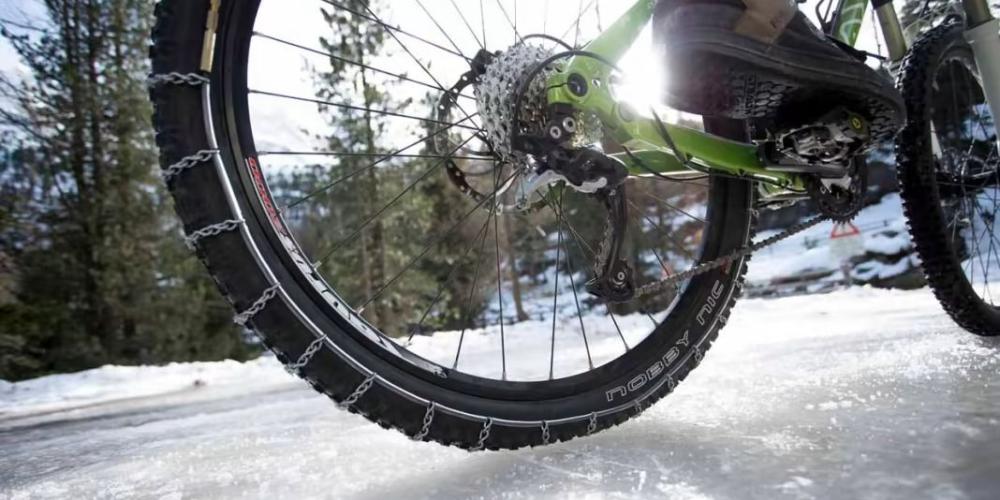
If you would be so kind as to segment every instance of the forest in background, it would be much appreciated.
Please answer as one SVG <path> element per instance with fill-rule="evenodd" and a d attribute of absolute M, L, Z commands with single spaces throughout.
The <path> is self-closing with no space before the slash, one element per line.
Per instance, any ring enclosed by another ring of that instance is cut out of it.
<path fill-rule="evenodd" d="M 49 373 L 76 371 L 106 364 L 154 364 L 177 361 L 245 359 L 257 352 L 231 323 L 232 312 L 198 261 L 186 249 L 168 197 L 160 179 L 146 88 L 148 42 L 152 19 L 152 3 L 146 0 L 45 0 L 48 23 L 41 26 L 12 26 L 0 22 L 0 34 L 12 45 L 30 76 L 21 82 L 12 75 L 0 75 L 0 123 L 4 131 L 0 147 L 0 379 L 16 380 Z"/>
<path fill-rule="evenodd" d="M 44 0 L 48 23 L 38 26 L 0 22 L 0 34 L 13 46 L 30 76 L 24 81 L 0 75 L 0 274 L 0 379 L 16 380 L 45 374 L 75 371 L 105 364 L 141 364 L 253 357 L 258 350 L 231 321 L 232 311 L 198 261 L 184 247 L 181 230 L 159 177 L 146 91 L 148 38 L 153 6 L 145 0 Z M 508 321 L 530 319 L 538 290 L 549 289 L 554 266 L 573 276 L 585 308 L 592 307 L 581 287 L 593 258 L 584 246 L 537 233 L 536 227 L 553 224 L 554 213 L 541 211 L 516 219 L 503 215 L 487 250 L 504 254 L 500 266 L 484 266 L 451 250 L 484 240 L 473 223 L 442 242 L 405 277 L 386 289 L 399 269 L 408 264 L 432 228 L 451 226 L 468 205 L 433 160 L 416 158 L 356 175 L 284 213 L 308 253 L 320 257 L 320 269 L 354 305 L 376 297 L 364 315 L 396 336 L 483 323 L 497 315 L 496 293 L 471 281 L 503 281 Z M 666 186 L 632 194 L 633 214 L 630 248 L 650 247 L 664 250 L 655 260 L 632 254 L 632 265 L 651 279 L 664 272 L 661 260 L 675 263 L 697 237 L 698 228 L 674 222 L 658 199 L 683 207 L 705 202 Z M 438 97 L 431 94 L 420 100 L 395 96 L 393 84 L 334 59 L 312 71 L 318 99 L 360 102 L 365 109 L 427 109 Z M 330 130 L 312 132 L 330 149 L 360 153 L 338 161 L 338 172 L 361 170 L 367 158 L 390 152 L 378 139 L 392 124 L 370 113 L 318 106 Z M 316 43 L 328 51 L 359 58 L 385 49 L 388 40 L 376 24 L 325 8 L 322 13 L 331 31 Z M 340 177 L 324 165 L 304 163 L 268 176 L 276 197 L 288 205 Z M 599 207 L 567 198 L 565 211 L 575 213 L 581 240 L 596 242 L 604 226 Z M 909 2 L 903 12 L 908 19 L 920 12 L 924 2 Z M 408 194 L 383 215 L 379 211 L 403 189 Z M 649 302 L 617 311 L 624 313 L 663 307 Z M 360 8 L 360 0 L 344 2 Z"/>

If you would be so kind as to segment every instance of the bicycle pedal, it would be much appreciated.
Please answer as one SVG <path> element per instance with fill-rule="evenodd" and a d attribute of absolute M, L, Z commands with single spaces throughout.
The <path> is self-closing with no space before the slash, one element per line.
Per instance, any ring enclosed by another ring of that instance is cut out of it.
<path fill-rule="evenodd" d="M 871 131 L 869 122 L 862 116 L 843 107 L 837 107 L 814 121 L 786 128 L 776 133 L 769 134 L 769 139 L 763 143 L 761 149 L 768 169 L 780 172 L 813 174 L 826 178 L 840 178 L 847 174 L 854 158 L 865 151 L 871 143 Z"/>

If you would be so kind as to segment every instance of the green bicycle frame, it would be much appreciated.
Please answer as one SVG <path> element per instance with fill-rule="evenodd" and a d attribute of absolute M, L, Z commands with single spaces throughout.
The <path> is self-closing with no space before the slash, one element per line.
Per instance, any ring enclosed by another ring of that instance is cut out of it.
<path fill-rule="evenodd" d="M 768 170 L 757 145 L 729 140 L 687 127 L 664 123 L 671 145 L 662 133 L 657 119 L 641 116 L 627 104 L 617 101 L 612 94 L 610 82 L 615 69 L 610 63 L 618 63 L 652 19 L 657 0 L 638 0 L 624 15 L 583 49 L 587 54 L 574 55 L 548 81 L 548 100 L 550 104 L 567 104 L 578 110 L 595 114 L 603 123 L 613 139 L 625 148 L 626 152 L 611 155 L 625 164 L 632 175 L 650 175 L 650 170 L 664 176 L 682 176 L 692 173 L 691 163 L 701 170 L 767 181 L 763 185 L 769 194 L 778 195 L 803 190 L 804 182 L 800 175 Z M 844 42 L 852 45 L 856 42 L 868 0 L 842 0 L 834 22 L 836 35 Z"/>

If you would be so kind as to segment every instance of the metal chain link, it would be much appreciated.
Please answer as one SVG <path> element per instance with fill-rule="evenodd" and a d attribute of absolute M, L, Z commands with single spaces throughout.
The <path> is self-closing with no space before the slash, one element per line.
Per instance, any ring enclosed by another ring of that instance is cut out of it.
<path fill-rule="evenodd" d="M 776 235 L 757 243 L 746 246 L 720 258 L 696 266 L 688 270 L 646 285 L 636 291 L 635 299 L 661 292 L 668 287 L 675 287 L 684 281 L 728 265 L 753 253 L 770 246 L 826 221 L 832 220 L 828 216 L 820 215 L 794 225 Z"/>
<path fill-rule="evenodd" d="M 429 434 L 435 413 L 435 408 L 436 404 L 434 402 L 430 402 L 424 415 L 422 428 L 412 439 L 416 441 L 421 441 Z"/>
<path fill-rule="evenodd" d="M 206 85 L 211 81 L 207 77 L 197 73 L 189 73 L 172 72 L 160 74 L 150 75 L 147 81 L 148 87 L 152 88 L 164 84 L 197 86 Z"/>
<path fill-rule="evenodd" d="M 610 215 L 606 219 L 602 239 L 595 255 L 595 261 L 593 265 L 593 270 L 596 276 L 600 276 L 603 272 L 609 260 L 611 248 L 613 244 L 614 225 Z"/>
<path fill-rule="evenodd" d="M 543 445 L 548 445 L 550 442 L 550 432 L 549 423 L 546 421 L 542 421 L 541 427 L 542 439 Z"/>
<path fill-rule="evenodd" d="M 485 449 L 485 444 L 490 435 L 491 430 L 493 423 L 492 418 L 488 418 L 484 423 L 483 427 L 480 431 L 477 444 L 473 451 L 479 451 Z"/>
<path fill-rule="evenodd" d="M 234 322 L 240 326 L 245 326 L 254 317 L 266 307 L 267 303 L 275 297 L 280 289 L 279 285 L 274 285 L 264 291 L 260 298 L 257 299 L 248 309 L 234 317 Z"/>
<path fill-rule="evenodd" d="M 308 365 L 311 360 L 322 348 L 327 338 L 323 337 L 314 340 L 301 355 L 296 362 L 287 366 L 287 370 L 291 373 L 296 373 L 303 368 Z"/>
<path fill-rule="evenodd" d="M 354 392 L 338 405 L 344 408 L 348 407 L 354 404 L 370 389 L 374 382 L 375 378 L 375 374 L 370 374 L 354 391 Z"/>
<path fill-rule="evenodd" d="M 219 150 L 201 150 L 193 155 L 187 156 L 163 170 L 161 176 L 164 182 L 168 182 L 178 175 L 187 170 L 211 160 L 214 156 L 218 154 Z"/>
<path fill-rule="evenodd" d="M 243 220 L 233 219 L 210 225 L 206 227 L 193 232 L 185 238 L 185 242 L 189 249 L 195 250 L 198 243 L 202 240 L 209 237 L 216 236 L 225 232 L 236 231 L 244 222 Z"/>
<path fill-rule="evenodd" d="M 597 429 L 597 413 L 591 413 L 587 429 L 587 435 L 593 434 Z"/>

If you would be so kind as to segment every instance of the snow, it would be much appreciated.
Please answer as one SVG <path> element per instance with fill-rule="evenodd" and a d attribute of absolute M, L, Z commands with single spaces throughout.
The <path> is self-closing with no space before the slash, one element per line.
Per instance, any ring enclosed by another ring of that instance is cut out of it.
<path fill-rule="evenodd" d="M 504 349 L 506 353 L 506 372 L 508 380 L 521 381 L 548 380 L 553 341 L 556 355 L 553 368 L 554 378 L 566 377 L 589 370 L 588 347 L 594 366 L 600 366 L 625 354 L 626 345 L 635 346 L 651 332 L 652 326 L 650 318 L 643 315 L 611 318 L 603 313 L 586 313 L 581 320 L 573 311 L 556 321 L 554 336 L 552 320 L 530 321 L 504 327 Z M 501 361 L 500 327 L 496 325 L 485 329 L 465 332 L 458 369 L 470 374 L 497 379 L 502 378 L 504 365 Z M 451 366 L 463 332 L 441 332 L 432 336 L 415 338 L 408 348 L 426 358 L 444 366 Z M 579 327 L 580 321 L 584 324 L 586 343 Z M 621 327 L 621 336 L 615 326 Z"/>
<path fill-rule="evenodd" d="M 927 290 L 907 292 L 858 288 L 824 295 L 742 301 L 703 364 L 673 394 L 628 424 L 589 438 L 533 450 L 473 454 L 428 443 L 417 443 L 340 410 L 269 360 L 124 369 L 111 368 L 9 385 L 0 397 L 6 413 L 0 417 L 0 498 L 129 497 L 182 498 L 248 497 L 287 498 L 773 498 L 992 498 L 1000 485 L 1000 341 L 976 338 L 953 325 Z M 507 326 L 514 337 L 521 328 L 538 333 L 540 324 Z"/>
<path fill-rule="evenodd" d="M 831 247 L 832 224 L 826 223 L 813 227 L 777 244 L 756 253 L 751 260 L 747 280 L 752 284 L 768 283 L 775 279 L 791 277 L 813 272 L 839 272 L 841 261 Z M 852 223 L 862 232 L 863 251 L 890 256 L 898 254 L 912 247 L 902 208 L 902 203 L 898 193 L 890 193 L 877 203 L 862 210 Z M 757 241 L 776 235 L 777 231 L 767 231 L 757 235 Z M 891 276 L 891 270 L 871 269 L 870 274 Z M 871 262 L 869 267 L 881 267 L 880 263 Z"/>
<path fill-rule="evenodd" d="M 279 364 L 273 357 L 263 357 L 257 360 L 245 363 L 230 361 L 211 363 L 172 364 L 160 367 L 139 367 L 109 366 L 73 374 L 55 375 L 17 383 L 0 382 L 0 418 L 66 410 L 91 405 L 138 398 L 163 395 L 188 390 L 204 385 L 238 385 L 241 381 L 252 380 L 256 386 L 287 382 L 287 377 L 277 370 Z"/>

